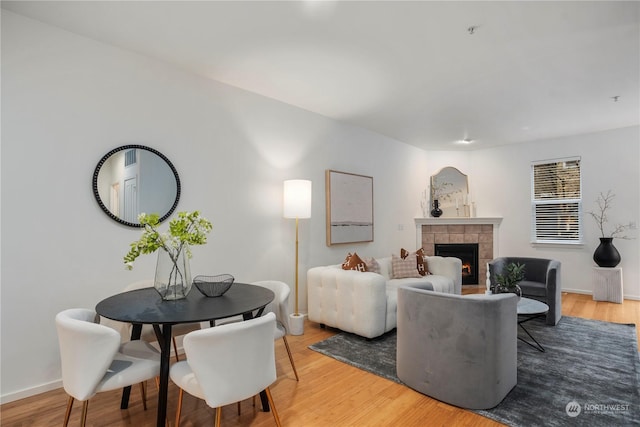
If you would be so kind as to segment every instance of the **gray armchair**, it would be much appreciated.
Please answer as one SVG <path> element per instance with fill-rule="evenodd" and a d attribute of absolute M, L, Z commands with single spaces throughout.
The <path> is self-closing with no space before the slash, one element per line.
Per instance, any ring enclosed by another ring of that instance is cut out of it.
<path fill-rule="evenodd" d="M 522 291 L 522 296 L 538 300 L 545 303 L 549 306 L 549 310 L 546 316 L 546 324 L 555 326 L 558 323 L 562 316 L 561 264 L 559 261 L 539 258 L 515 257 L 503 257 L 492 260 L 489 264 L 491 286 L 492 288 L 496 285 L 495 274 L 503 274 L 504 270 L 509 263 L 519 263 L 525 265 L 525 279 L 519 283 Z"/>
<path fill-rule="evenodd" d="M 398 288 L 397 325 L 397 377 L 408 386 L 419 392 L 449 404 L 468 409 L 487 409 L 498 405 L 517 383 L 517 298 L 513 293 L 489 296 L 474 294 L 466 296 L 433 292 L 423 289 L 424 285 L 408 285 Z"/>

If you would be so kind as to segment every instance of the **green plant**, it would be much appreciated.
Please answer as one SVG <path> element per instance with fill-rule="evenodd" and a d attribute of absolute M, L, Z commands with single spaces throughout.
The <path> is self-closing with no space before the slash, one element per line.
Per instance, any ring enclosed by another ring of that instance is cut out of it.
<path fill-rule="evenodd" d="M 141 238 L 130 244 L 130 250 L 124 257 L 125 267 L 130 271 L 133 267 L 134 261 L 142 254 L 150 254 L 159 249 L 165 250 L 175 264 L 180 253 L 184 249 L 187 256 L 191 257 L 189 246 L 206 244 L 207 240 L 206 234 L 212 230 L 212 223 L 205 218 L 200 216 L 199 210 L 192 212 L 179 212 L 177 216 L 169 222 L 169 233 L 162 233 L 158 232 L 159 220 L 159 215 L 141 213 L 138 217 L 139 223 L 144 226 Z"/>
<path fill-rule="evenodd" d="M 525 278 L 524 272 L 525 270 L 525 265 L 518 263 L 509 263 L 505 268 L 505 274 L 496 274 L 496 281 L 497 285 L 510 289 L 515 288 L 516 285 Z"/>

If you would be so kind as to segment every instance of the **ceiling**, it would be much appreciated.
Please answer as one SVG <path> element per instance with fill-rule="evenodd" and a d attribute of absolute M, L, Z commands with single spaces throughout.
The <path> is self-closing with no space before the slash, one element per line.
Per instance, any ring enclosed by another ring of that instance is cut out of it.
<path fill-rule="evenodd" d="M 121 48 L 166 61 L 189 71 L 430 150 L 467 150 L 638 125 L 640 120 L 640 2 L 605 1 L 469 2 L 447 1 L 284 1 L 280 2 L 262 1 L 70 1 L 2 1 L 3 8 Z M 475 142 L 465 145 L 456 142 L 466 138 Z"/>

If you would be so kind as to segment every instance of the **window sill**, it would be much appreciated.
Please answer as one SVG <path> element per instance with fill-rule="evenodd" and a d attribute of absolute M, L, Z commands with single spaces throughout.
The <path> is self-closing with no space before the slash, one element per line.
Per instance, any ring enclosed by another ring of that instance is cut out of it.
<path fill-rule="evenodd" d="M 531 246 L 534 247 L 552 247 L 556 248 L 560 247 L 575 248 L 581 248 L 585 246 L 586 245 L 582 242 L 577 243 L 569 242 L 531 242 Z"/>

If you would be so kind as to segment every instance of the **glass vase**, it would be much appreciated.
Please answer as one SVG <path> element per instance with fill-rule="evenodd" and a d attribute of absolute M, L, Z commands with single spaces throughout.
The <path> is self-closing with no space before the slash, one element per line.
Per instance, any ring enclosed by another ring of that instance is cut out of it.
<path fill-rule="evenodd" d="M 494 289 L 494 293 L 513 293 L 517 295 L 518 299 L 518 301 L 521 299 L 522 295 L 522 291 L 519 285 L 515 284 L 517 285 L 510 286 L 496 285 Z"/>
<path fill-rule="evenodd" d="M 189 259 L 186 253 L 186 248 L 183 247 L 182 251 L 175 253 L 170 253 L 162 249 L 158 250 L 158 257 L 154 282 L 154 286 L 163 300 L 178 300 L 186 297 L 191 289 L 192 284 Z"/>

